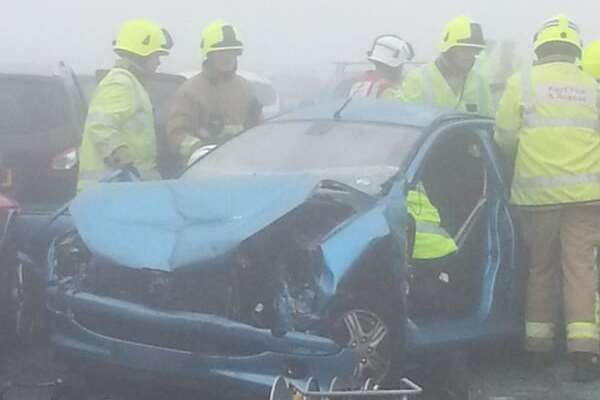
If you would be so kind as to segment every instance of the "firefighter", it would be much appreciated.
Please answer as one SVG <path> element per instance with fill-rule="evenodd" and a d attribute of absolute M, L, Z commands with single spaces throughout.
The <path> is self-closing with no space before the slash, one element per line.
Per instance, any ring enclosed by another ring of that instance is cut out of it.
<path fill-rule="evenodd" d="M 410 263 L 411 267 L 410 297 L 411 315 L 430 316 L 451 309 L 452 305 L 451 299 L 457 296 L 449 295 L 454 282 L 451 274 L 453 255 L 457 252 L 458 248 L 455 241 L 444 228 L 439 212 L 428 197 L 423 185 L 419 183 L 415 189 L 408 191 L 407 200 L 407 207 L 409 215 L 415 220 L 415 233 L 412 256 Z"/>
<path fill-rule="evenodd" d="M 582 52 L 582 44 L 578 28 L 571 20 L 561 15 L 546 22 L 535 35 L 534 49 L 538 59 L 533 66 L 511 77 L 499 105 L 497 116 L 496 140 L 509 159 L 514 161 L 514 175 L 511 192 L 511 202 L 520 209 L 524 238 L 529 250 L 529 277 L 526 300 L 526 336 L 525 345 L 536 365 L 547 365 L 555 343 L 557 311 L 561 292 L 557 286 L 562 271 L 562 286 L 566 324 L 567 345 L 574 368 L 573 380 L 585 382 L 600 378 L 598 357 L 600 342 L 596 310 L 598 282 L 596 262 L 596 248 L 600 243 L 600 136 L 598 130 L 600 114 L 598 107 L 598 84 L 593 78 L 580 70 L 576 63 Z"/>
<path fill-rule="evenodd" d="M 169 33 L 155 22 L 143 19 L 133 19 L 123 25 L 114 44 L 114 50 L 118 57 L 115 66 L 99 84 L 95 91 L 91 100 L 80 149 L 80 159 L 78 189 L 82 189 L 89 185 L 102 179 L 112 172 L 125 169 L 131 169 L 143 179 L 159 179 L 156 167 L 157 155 L 154 113 L 153 106 L 144 84 L 147 76 L 155 72 L 160 64 L 160 57 L 169 54 L 173 43 Z"/>
<path fill-rule="evenodd" d="M 428 104 L 447 109 L 452 109 L 489 115 L 494 114 L 489 86 L 474 68 L 477 55 L 486 47 L 481 26 L 470 18 L 465 16 L 459 16 L 448 23 L 441 45 L 441 53 L 435 62 L 424 65 L 408 73 L 402 84 L 402 89 L 397 93 L 396 98 L 408 103 L 415 103 Z"/>
<path fill-rule="evenodd" d="M 193 152 L 204 145 L 217 145 L 246 129 L 257 125 L 262 117 L 262 108 L 254 94 L 251 85 L 243 78 L 237 74 L 238 58 L 242 53 L 243 46 L 234 27 L 222 20 L 217 20 L 207 26 L 202 33 L 201 51 L 205 59 L 200 73 L 183 84 L 173 99 L 167 124 L 167 141 L 172 152 L 179 155 L 183 163 L 187 163 Z"/>
<path fill-rule="evenodd" d="M 413 249 L 413 259 L 420 260 L 431 260 L 441 258 L 453 253 L 458 249 L 454 241 L 442 226 L 441 218 L 437 209 L 431 202 L 426 193 L 422 184 L 418 184 L 416 188 L 408 192 L 407 201 L 407 206 L 409 214 L 414 218 L 416 225 L 416 234 L 415 243 Z"/>
<path fill-rule="evenodd" d="M 373 43 L 372 47 L 367 53 L 368 60 L 375 66 L 375 70 L 367 71 L 352 87 L 349 94 L 350 96 L 373 97 L 393 97 L 397 86 L 401 83 L 404 64 L 413 59 L 414 55 L 413 49 L 410 43 L 396 35 L 390 34 L 386 34 L 377 37 Z"/>

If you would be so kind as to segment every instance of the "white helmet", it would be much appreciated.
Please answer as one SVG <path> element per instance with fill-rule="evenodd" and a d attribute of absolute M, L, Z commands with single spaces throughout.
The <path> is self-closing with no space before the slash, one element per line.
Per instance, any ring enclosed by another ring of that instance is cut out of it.
<path fill-rule="evenodd" d="M 367 53 L 368 59 L 373 62 L 378 62 L 391 67 L 395 68 L 410 60 L 414 57 L 414 52 L 410 43 L 396 35 L 390 34 L 386 34 L 377 37 L 373 43 L 372 47 Z"/>

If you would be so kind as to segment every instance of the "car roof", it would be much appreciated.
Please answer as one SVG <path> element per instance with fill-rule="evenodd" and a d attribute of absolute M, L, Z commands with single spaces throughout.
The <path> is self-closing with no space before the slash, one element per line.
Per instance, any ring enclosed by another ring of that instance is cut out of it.
<path fill-rule="evenodd" d="M 352 98 L 340 114 L 340 121 L 383 123 L 394 124 L 424 128 L 429 126 L 441 117 L 471 117 L 469 114 L 436 108 L 430 106 L 404 103 L 397 101 L 360 97 Z M 349 99 L 331 99 L 321 101 L 315 104 L 303 107 L 273 119 L 273 121 L 318 120 L 335 120 L 334 115 Z"/>

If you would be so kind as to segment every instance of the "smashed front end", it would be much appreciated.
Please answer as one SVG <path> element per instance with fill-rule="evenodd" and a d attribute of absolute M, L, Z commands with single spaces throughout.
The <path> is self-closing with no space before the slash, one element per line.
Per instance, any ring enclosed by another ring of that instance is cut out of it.
<path fill-rule="evenodd" d="M 78 229 L 56 239 L 49 253 L 49 265 L 54 284 L 49 288 L 47 301 L 54 325 L 52 341 L 66 358 L 91 367 L 123 368 L 136 374 L 170 376 L 183 384 L 200 385 L 209 382 L 219 388 L 229 387 L 264 393 L 278 374 L 301 380 L 313 375 L 326 382 L 336 375 L 352 374 L 355 355 L 330 335 L 328 312 L 338 296 L 338 290 L 369 250 L 390 234 L 387 223 L 374 198 L 339 185 L 332 189 L 322 183 L 307 180 L 286 185 L 281 182 L 268 182 L 268 188 L 278 187 L 276 195 L 261 194 L 261 204 L 251 208 L 228 197 L 226 214 L 215 210 L 188 214 L 180 197 L 199 205 L 208 200 L 203 192 L 181 186 L 155 185 L 146 195 L 167 199 L 181 219 L 177 227 L 164 214 L 138 221 L 122 253 L 102 247 L 105 239 L 118 240 L 117 227 L 131 224 L 138 216 L 116 216 L 107 204 L 99 205 L 97 195 L 90 205 L 74 204 L 73 213 Z M 103 225 L 97 218 L 88 219 L 90 210 L 111 223 Z M 198 224 L 205 235 L 196 236 Z M 249 202 L 252 196 L 247 194 L 240 197 Z"/>

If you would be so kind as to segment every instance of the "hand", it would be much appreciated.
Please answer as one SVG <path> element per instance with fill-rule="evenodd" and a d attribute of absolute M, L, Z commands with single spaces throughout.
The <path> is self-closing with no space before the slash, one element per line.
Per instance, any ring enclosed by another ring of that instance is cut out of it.
<path fill-rule="evenodd" d="M 121 146 L 114 151 L 107 159 L 107 164 L 113 169 L 123 169 L 128 166 L 133 164 L 133 159 L 127 147 L 125 146 Z"/>

